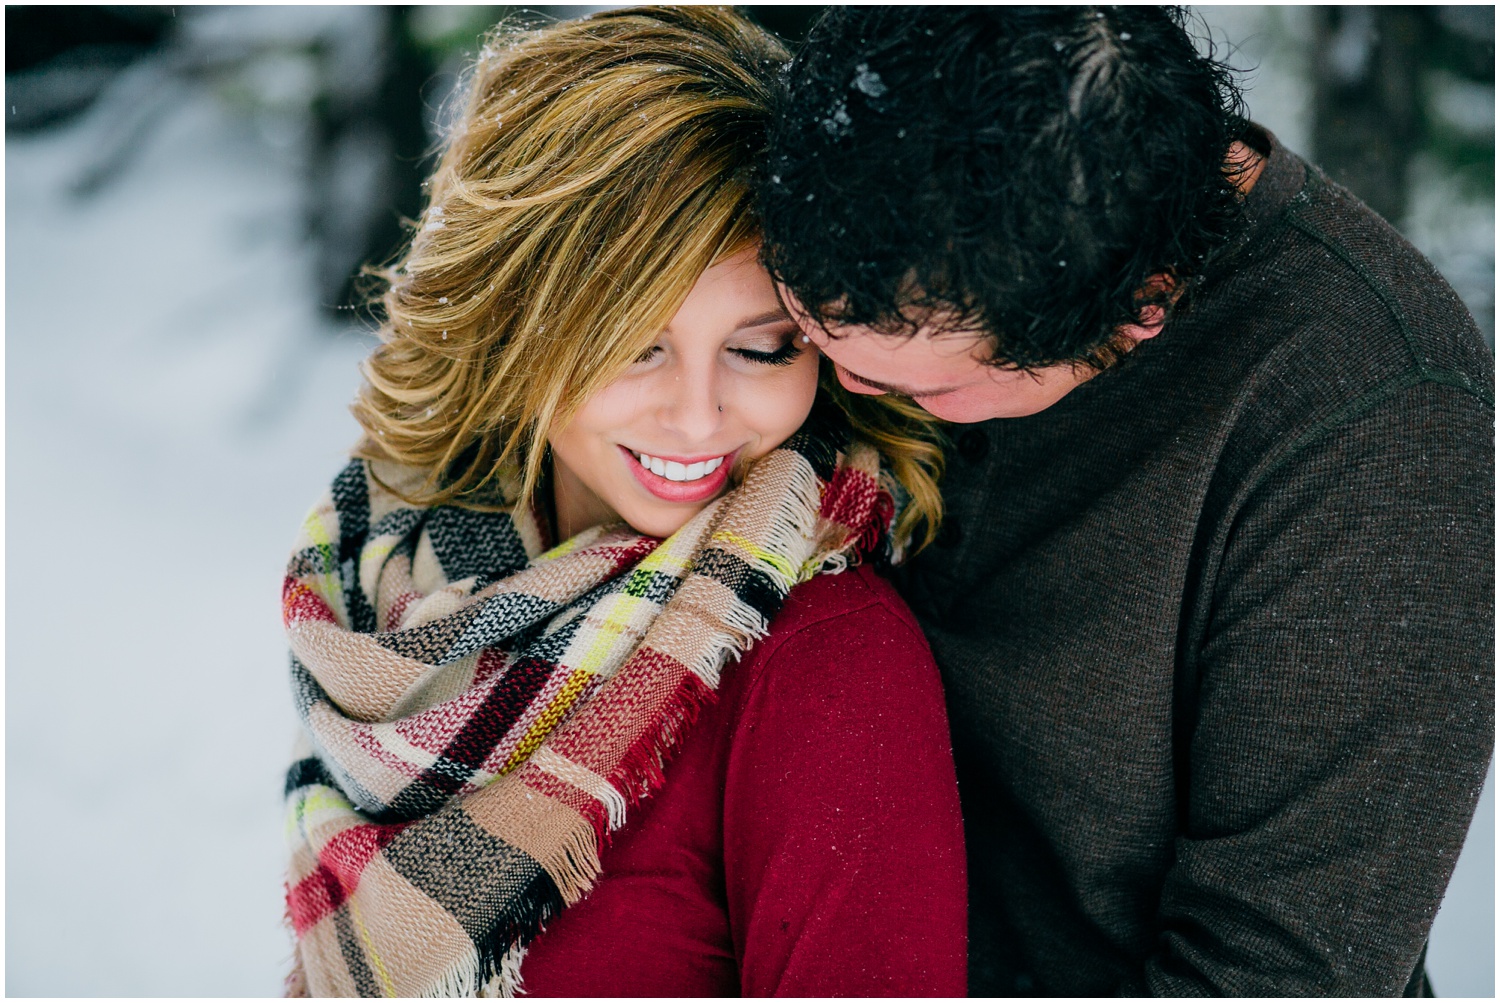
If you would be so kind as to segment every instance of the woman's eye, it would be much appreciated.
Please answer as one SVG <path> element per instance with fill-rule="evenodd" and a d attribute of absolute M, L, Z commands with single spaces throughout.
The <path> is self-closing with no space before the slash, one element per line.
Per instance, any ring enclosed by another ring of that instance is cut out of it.
<path fill-rule="evenodd" d="M 636 364 L 644 363 L 649 361 L 658 355 L 661 351 L 660 346 L 653 345 L 638 356 L 635 361 Z"/>
<path fill-rule="evenodd" d="M 790 364 L 802 353 L 802 348 L 793 340 L 788 342 L 778 349 L 768 352 L 745 348 L 731 349 L 733 353 L 743 358 L 756 363 L 775 366 L 782 366 Z"/>

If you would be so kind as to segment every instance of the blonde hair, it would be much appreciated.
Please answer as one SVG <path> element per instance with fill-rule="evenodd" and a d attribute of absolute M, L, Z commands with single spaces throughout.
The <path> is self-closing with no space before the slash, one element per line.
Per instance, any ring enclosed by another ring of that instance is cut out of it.
<path fill-rule="evenodd" d="M 703 271 L 759 239 L 749 182 L 771 112 L 776 71 L 788 57 L 779 42 L 726 7 L 654 7 L 612 11 L 527 32 L 495 28 L 473 70 L 464 105 L 429 184 L 429 203 L 402 258 L 376 275 L 384 281 L 382 343 L 363 364 L 367 384 L 351 409 L 366 433 L 355 455 L 425 469 L 427 479 L 407 501 L 486 508 L 525 503 L 543 476 L 548 432 L 566 423 L 585 401 L 621 376 L 667 325 Z M 935 482 L 941 465 L 935 421 L 912 405 L 834 392 L 858 432 L 880 449 L 909 500 L 897 534 L 930 540 L 942 512 Z"/>

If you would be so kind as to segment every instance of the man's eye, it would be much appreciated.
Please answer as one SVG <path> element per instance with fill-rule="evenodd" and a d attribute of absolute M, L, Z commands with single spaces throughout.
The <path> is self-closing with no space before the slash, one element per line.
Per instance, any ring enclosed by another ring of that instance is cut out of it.
<path fill-rule="evenodd" d="M 743 358 L 756 363 L 777 366 L 790 365 L 802 352 L 800 346 L 794 341 L 790 341 L 778 349 L 771 352 L 766 352 L 743 348 L 730 350 Z"/>

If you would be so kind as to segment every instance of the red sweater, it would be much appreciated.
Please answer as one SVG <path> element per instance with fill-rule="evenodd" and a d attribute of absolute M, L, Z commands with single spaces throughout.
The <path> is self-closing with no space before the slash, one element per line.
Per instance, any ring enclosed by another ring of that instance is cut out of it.
<path fill-rule="evenodd" d="M 819 577 L 793 590 L 767 637 L 725 672 L 718 701 L 703 712 L 679 754 L 667 767 L 665 786 L 637 809 L 603 854 L 603 875 L 591 895 L 556 918 L 532 945 L 522 965 L 523 991 L 532 996 L 963 996 L 966 989 L 966 882 L 962 827 L 943 696 L 928 646 L 910 613 L 888 584 L 865 567 Z"/>

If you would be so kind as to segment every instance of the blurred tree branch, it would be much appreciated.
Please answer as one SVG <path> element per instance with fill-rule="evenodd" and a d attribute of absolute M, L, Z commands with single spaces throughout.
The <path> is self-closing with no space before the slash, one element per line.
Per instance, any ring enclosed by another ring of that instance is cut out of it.
<path fill-rule="evenodd" d="M 1313 159 L 1386 219 L 1401 226 L 1409 203 L 1409 166 L 1414 155 L 1428 149 L 1477 182 L 1493 185 L 1494 149 L 1492 109 L 1488 129 L 1445 113 L 1437 92 L 1447 79 L 1486 85 L 1492 106 L 1494 75 L 1494 7 L 1341 6 L 1317 8 L 1315 16 Z"/>

